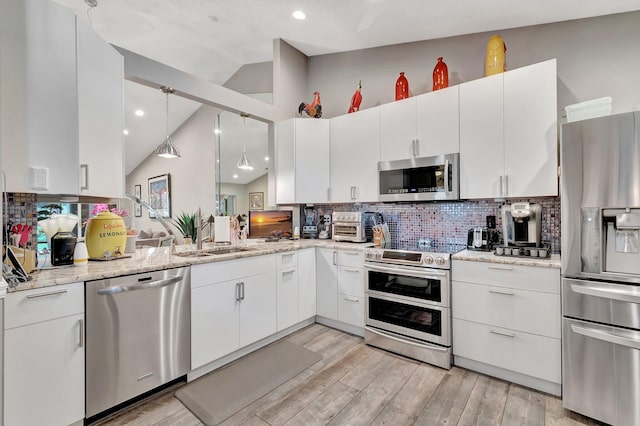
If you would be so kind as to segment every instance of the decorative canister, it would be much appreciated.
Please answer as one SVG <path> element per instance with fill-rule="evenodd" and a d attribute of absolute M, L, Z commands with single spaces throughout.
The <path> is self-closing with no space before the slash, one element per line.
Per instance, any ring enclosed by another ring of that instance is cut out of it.
<path fill-rule="evenodd" d="M 404 75 L 404 72 L 400 72 L 400 76 L 398 78 L 396 82 L 395 99 L 398 100 L 404 99 L 409 97 L 409 86 L 408 81 Z"/>
<path fill-rule="evenodd" d="M 485 76 L 487 76 L 502 73 L 506 70 L 506 45 L 500 36 L 501 35 L 494 35 L 489 38 L 487 45 L 487 49 L 485 63 Z"/>
<path fill-rule="evenodd" d="M 442 57 L 439 57 L 436 65 L 433 71 L 433 91 L 449 87 L 448 86 L 448 68 Z"/>
<path fill-rule="evenodd" d="M 116 256 L 121 255 L 124 251 L 126 246 L 127 230 L 123 219 L 115 213 L 104 211 L 91 218 L 87 226 L 85 237 L 88 253 L 90 258 L 96 258 Z"/>

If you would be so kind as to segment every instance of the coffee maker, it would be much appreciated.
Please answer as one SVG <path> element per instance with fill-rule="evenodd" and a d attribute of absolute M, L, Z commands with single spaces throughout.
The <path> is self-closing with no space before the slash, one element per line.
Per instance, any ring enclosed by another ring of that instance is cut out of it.
<path fill-rule="evenodd" d="M 506 246 L 531 247 L 541 247 L 541 229 L 542 207 L 538 204 L 531 204 L 527 202 L 518 202 L 510 204 L 505 204 L 501 208 L 504 244 Z"/>

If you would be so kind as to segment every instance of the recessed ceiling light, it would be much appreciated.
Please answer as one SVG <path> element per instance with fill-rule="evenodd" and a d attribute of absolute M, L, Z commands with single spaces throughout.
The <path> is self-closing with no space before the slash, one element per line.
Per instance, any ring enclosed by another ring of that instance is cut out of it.
<path fill-rule="evenodd" d="M 123 132 L 124 135 L 128 135 L 129 133 L 130 132 L 126 129 L 124 129 Z"/>
<path fill-rule="evenodd" d="M 238 177 L 237 173 L 236 175 L 235 173 L 233 176 L 234 179 L 237 179 Z"/>
<path fill-rule="evenodd" d="M 267 156 L 265 156 L 264 159 L 265 161 L 269 161 L 269 157 Z"/>
<path fill-rule="evenodd" d="M 221 130 L 216 128 L 215 130 L 214 128 L 214 133 L 216 134 L 220 134 L 221 132 Z"/>
<path fill-rule="evenodd" d="M 143 110 L 139 109 L 135 111 L 135 115 L 141 117 L 145 115 L 143 114 L 145 114 Z"/>
<path fill-rule="evenodd" d="M 297 10 L 292 13 L 292 15 L 293 17 L 298 20 L 304 20 L 306 19 L 306 15 L 303 11 L 299 10 Z"/>

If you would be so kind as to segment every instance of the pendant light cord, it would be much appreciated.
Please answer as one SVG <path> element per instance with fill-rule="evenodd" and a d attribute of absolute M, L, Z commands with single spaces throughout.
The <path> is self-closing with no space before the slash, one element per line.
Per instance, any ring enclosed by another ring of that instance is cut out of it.
<path fill-rule="evenodd" d="M 168 123 L 169 117 L 169 93 L 167 90 L 166 95 L 166 133 L 167 139 L 169 136 L 169 121 Z"/>

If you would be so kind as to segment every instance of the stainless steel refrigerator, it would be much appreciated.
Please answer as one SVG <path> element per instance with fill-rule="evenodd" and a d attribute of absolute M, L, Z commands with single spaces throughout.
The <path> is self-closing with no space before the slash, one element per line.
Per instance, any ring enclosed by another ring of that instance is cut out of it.
<path fill-rule="evenodd" d="M 561 157 L 562 291 L 563 333 L 562 337 L 563 405 L 567 408 L 604 422 L 616 425 L 640 425 L 640 112 L 632 112 L 571 123 L 562 125 Z"/>

